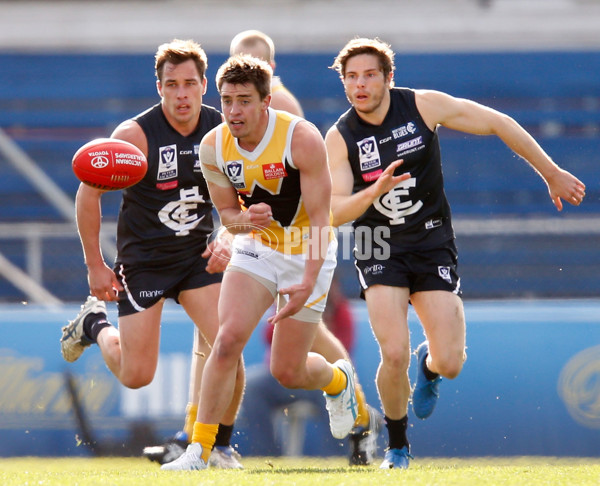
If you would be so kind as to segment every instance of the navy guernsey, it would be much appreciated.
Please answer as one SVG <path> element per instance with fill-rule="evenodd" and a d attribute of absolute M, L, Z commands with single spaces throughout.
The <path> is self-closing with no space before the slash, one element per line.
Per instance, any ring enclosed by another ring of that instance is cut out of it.
<path fill-rule="evenodd" d="M 377 126 L 367 123 L 358 116 L 354 108 L 349 109 L 335 124 L 344 139 L 348 150 L 348 157 L 354 177 L 354 193 L 374 183 L 383 171 L 396 159 L 404 159 L 403 163 L 395 172 L 395 176 L 410 171 L 411 178 L 398 184 L 395 188 L 375 201 L 354 223 L 354 228 L 365 227 L 372 229 L 387 227 L 392 246 L 405 250 L 424 249 L 437 247 L 454 238 L 450 208 L 443 187 L 443 178 L 437 130 L 431 131 L 424 122 L 416 106 L 414 90 L 393 87 L 390 91 L 391 104 L 383 123 Z"/>
<path fill-rule="evenodd" d="M 212 205 L 207 186 L 202 174 L 198 155 L 201 138 L 209 131 L 222 122 L 221 114 L 214 108 L 202 105 L 199 126 L 188 136 L 183 136 L 168 123 L 161 106 L 157 104 L 134 118 L 144 132 L 148 141 L 148 170 L 141 182 L 124 190 L 118 221 L 118 260 L 129 264 L 142 263 L 146 266 L 161 266 L 174 260 L 180 261 L 197 255 L 205 250 L 208 235 L 213 231 Z"/>

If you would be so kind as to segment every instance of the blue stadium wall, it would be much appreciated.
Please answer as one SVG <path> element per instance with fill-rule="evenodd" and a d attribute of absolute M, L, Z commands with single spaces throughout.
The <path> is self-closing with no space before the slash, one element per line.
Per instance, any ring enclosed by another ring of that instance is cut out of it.
<path fill-rule="evenodd" d="M 435 413 L 425 421 L 419 420 L 409 411 L 409 436 L 415 456 L 505 456 L 528 455 L 597 457 L 600 453 L 600 327 L 600 301 L 514 301 L 466 303 L 468 357 L 462 374 L 455 380 L 442 381 L 440 398 Z M 77 363 L 69 364 L 61 359 L 59 347 L 60 328 L 79 311 L 76 305 L 50 309 L 14 305 L 0 307 L 0 456 L 45 455 L 92 455 L 76 420 L 65 383 L 65 372 L 72 374 L 96 446 L 114 454 L 140 455 L 142 447 L 170 436 L 182 426 L 187 397 L 192 324 L 176 305 L 168 305 L 164 314 L 159 368 L 153 384 L 139 390 L 129 390 L 121 386 L 107 369 L 96 346 L 86 351 Z M 354 362 L 369 403 L 378 407 L 374 380 L 379 354 L 369 327 L 364 303 L 355 300 L 353 307 L 356 318 L 356 342 L 353 352 Z M 306 423 L 307 440 L 302 453 L 309 455 L 341 455 L 347 453 L 347 441 L 332 441 L 326 423 L 311 420 Z M 244 353 L 246 366 L 255 365 L 263 360 L 264 348 L 260 328 L 252 337 Z M 243 455 L 252 455 L 255 438 L 249 435 L 242 413 L 233 440 Z M 408 317 L 413 350 L 423 340 L 423 333 L 412 311 Z M 415 372 L 413 359 L 410 376 Z"/>

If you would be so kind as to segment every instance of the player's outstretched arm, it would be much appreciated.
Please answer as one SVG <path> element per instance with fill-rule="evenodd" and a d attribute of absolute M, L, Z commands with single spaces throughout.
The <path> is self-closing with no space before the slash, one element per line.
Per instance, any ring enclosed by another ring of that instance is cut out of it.
<path fill-rule="evenodd" d="M 438 125 L 442 125 L 448 128 L 477 135 L 496 135 L 512 150 L 529 163 L 547 184 L 550 198 L 558 210 L 562 210 L 562 199 L 573 205 L 580 205 L 585 195 L 585 184 L 568 172 L 560 168 L 549 156 L 526 130 L 510 116 L 470 100 L 455 98 L 447 94 L 436 91 L 421 90 L 416 92 L 416 100 L 417 106 L 423 118 L 429 127 L 433 129 Z"/>

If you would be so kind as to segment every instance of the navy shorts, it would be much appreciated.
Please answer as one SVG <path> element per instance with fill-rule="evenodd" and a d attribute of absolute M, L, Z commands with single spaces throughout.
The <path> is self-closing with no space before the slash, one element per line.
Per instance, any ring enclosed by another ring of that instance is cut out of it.
<path fill-rule="evenodd" d="M 390 258 L 384 260 L 375 258 L 363 259 L 356 259 L 355 263 L 358 273 L 358 277 L 362 288 L 360 297 L 364 298 L 364 290 L 375 284 L 408 288 L 411 294 L 421 291 L 442 290 L 452 292 L 460 296 L 462 292 L 460 288 L 460 279 L 457 272 L 457 264 L 458 260 L 456 247 L 453 240 L 448 242 L 442 247 L 428 250 L 408 251 L 392 251 Z"/>
<path fill-rule="evenodd" d="M 130 265 L 117 261 L 113 270 L 125 291 L 119 292 L 118 311 L 119 316 L 125 316 L 140 312 L 152 306 L 162 298 L 172 298 L 177 302 L 180 291 L 199 288 L 221 282 L 223 273 L 211 274 L 206 271 L 207 259 L 200 257 L 189 259 L 158 267 L 140 264 Z"/>

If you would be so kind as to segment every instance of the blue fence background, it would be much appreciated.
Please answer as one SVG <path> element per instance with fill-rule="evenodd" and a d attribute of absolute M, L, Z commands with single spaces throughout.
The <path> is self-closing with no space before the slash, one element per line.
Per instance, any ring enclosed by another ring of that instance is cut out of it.
<path fill-rule="evenodd" d="M 425 421 L 417 420 L 409 410 L 409 436 L 415 456 L 495 456 L 499 455 L 600 456 L 600 301 L 578 301 L 491 301 L 466 303 L 468 358 L 462 374 L 455 380 L 442 382 L 440 399 L 434 415 Z M 186 402 L 192 324 L 176 305 L 167 306 L 164 316 L 159 370 L 152 385 L 139 390 L 129 390 L 121 386 L 104 365 L 97 346 L 91 347 L 74 365 L 62 361 L 59 349 L 60 327 L 77 312 L 77 306 L 64 306 L 53 310 L 12 305 L 0 309 L 0 456 L 29 455 L 89 455 L 73 413 L 62 373 L 69 371 L 75 376 L 79 394 L 95 437 L 101 443 L 112 443 L 115 451 L 140 453 L 151 437 L 163 439 L 181 428 Z M 377 347 L 370 330 L 364 302 L 354 300 L 353 307 L 356 318 L 356 345 L 352 355 L 369 403 L 378 406 L 374 378 L 379 358 Z M 320 443 L 330 440 L 328 426 L 318 426 L 309 420 L 303 452 L 309 455 L 321 455 Z M 252 444 L 259 438 L 248 435 L 247 426 L 242 419 L 237 422 L 234 440 L 242 455 L 252 455 Z M 255 332 L 243 355 L 248 366 L 260 362 L 265 354 L 260 332 Z M 423 334 L 415 316 L 411 313 L 409 320 L 413 350 L 422 340 Z M 339 441 L 340 455 L 346 451 L 346 441 Z M 410 376 L 415 372 L 413 359 Z"/>

